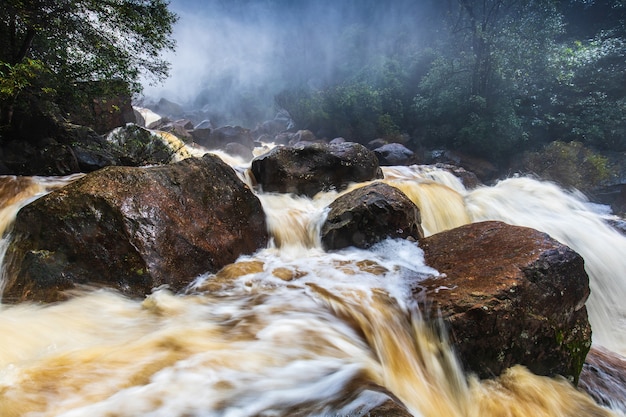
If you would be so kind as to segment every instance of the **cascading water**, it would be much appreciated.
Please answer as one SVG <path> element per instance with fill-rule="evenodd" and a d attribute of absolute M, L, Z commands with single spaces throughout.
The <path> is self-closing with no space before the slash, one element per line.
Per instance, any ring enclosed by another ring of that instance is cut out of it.
<path fill-rule="evenodd" d="M 192 295 L 173 295 L 161 288 L 142 301 L 130 300 L 108 290 L 79 293 L 67 302 L 45 306 L 28 304 L 0 307 L 0 417 L 45 416 L 207 416 L 211 417 L 282 416 L 362 416 L 391 397 L 404 404 L 412 415 L 429 417 L 452 416 L 599 416 L 624 415 L 624 410 L 606 410 L 563 380 L 535 376 L 521 367 L 513 367 L 495 381 L 479 381 L 464 374 L 444 336 L 420 318 L 402 275 L 409 271 L 427 278 L 436 272 L 424 264 L 422 251 L 413 244 L 399 240 L 387 240 L 366 251 L 352 248 L 330 253 L 321 250 L 317 231 L 325 214 L 324 208 L 337 193 L 322 193 L 314 199 L 276 194 L 259 194 L 273 235 L 273 246 L 241 259 L 217 273 L 198 277 Z M 626 241 L 601 228 L 602 220 L 576 198 L 558 190 L 556 202 L 547 195 L 525 203 L 520 182 L 512 181 L 467 192 L 456 180 L 441 171 L 424 173 L 415 168 L 390 168 L 385 171 L 388 182 L 400 188 L 421 206 L 424 230 L 429 234 L 470 222 L 490 218 L 521 224 L 528 217 L 542 218 L 541 200 L 557 227 L 566 229 L 562 238 L 556 231 L 544 230 L 565 242 L 578 226 L 582 231 L 570 244 L 586 258 L 592 281 L 599 280 L 592 303 L 615 302 L 602 290 L 623 291 L 624 281 L 615 279 L 624 268 L 611 272 L 614 255 L 603 247 L 585 255 L 582 251 L 592 250 L 595 236 L 611 236 L 611 245 L 621 247 Z M 623 331 L 616 311 L 614 331 L 600 336 L 602 344 L 623 352 Z M 611 286 L 595 275 L 595 262 L 605 263 Z M 20 185 L 22 191 L 41 185 L 41 179 L 31 179 Z M 551 185 L 535 181 L 526 186 L 538 192 Z M 590 307 L 590 312 L 614 311 L 615 307 Z M 566 197 L 572 200 L 559 209 L 554 204 Z M 516 196 L 522 200 L 511 208 L 505 204 Z M 581 213 L 596 221 L 582 224 Z M 588 248 L 576 239 L 592 238 Z M 541 223 L 527 225 L 543 231 Z"/>

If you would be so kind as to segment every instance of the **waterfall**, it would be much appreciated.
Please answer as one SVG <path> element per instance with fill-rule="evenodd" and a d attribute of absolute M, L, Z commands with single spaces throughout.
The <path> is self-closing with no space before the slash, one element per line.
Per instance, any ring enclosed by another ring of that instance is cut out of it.
<path fill-rule="evenodd" d="M 495 380 L 481 381 L 464 373 L 446 339 L 445 332 L 420 317 L 404 277 L 406 273 L 425 278 L 437 273 L 425 263 L 422 250 L 403 240 L 386 240 L 367 250 L 350 248 L 328 254 L 320 247 L 318 233 L 328 203 L 338 194 L 330 191 L 312 198 L 260 193 L 273 239 L 271 246 L 241 259 L 217 273 L 199 276 L 190 295 L 174 295 L 160 288 L 143 300 L 131 300 L 106 290 L 79 293 L 66 302 L 48 305 L 22 304 L 0 308 L 0 416 L 5 417 L 203 416 L 210 417 L 295 416 L 367 416 L 370 410 L 391 398 L 404 405 L 413 416 L 434 417 L 611 416 L 624 415 L 624 411 L 603 409 L 565 380 L 535 376 L 523 367 L 513 367 Z M 620 277 L 622 260 L 615 254 L 626 239 L 611 231 L 584 201 L 547 183 L 525 179 L 504 181 L 495 186 L 466 191 L 455 178 L 443 171 L 425 171 L 417 168 L 385 168 L 386 181 L 401 189 L 420 206 L 424 228 L 429 234 L 488 218 L 534 227 L 581 251 L 593 283 L 590 314 L 609 314 L 615 330 L 604 335 L 594 326 L 594 342 L 623 351 L 623 327 L 618 326 L 622 311 L 613 304 L 625 286 Z M 28 201 L 17 196 L 4 207 Z M 44 180 L 33 178 L 22 189 Z"/>

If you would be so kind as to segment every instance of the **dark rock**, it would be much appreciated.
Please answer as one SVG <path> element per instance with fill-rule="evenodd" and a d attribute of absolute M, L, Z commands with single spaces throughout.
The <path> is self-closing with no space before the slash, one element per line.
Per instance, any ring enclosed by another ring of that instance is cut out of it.
<path fill-rule="evenodd" d="M 337 137 L 333 139 L 328 143 L 332 144 L 336 144 L 345 143 L 346 141 L 347 140 L 342 137 Z"/>
<path fill-rule="evenodd" d="M 211 139 L 211 135 L 212 129 L 207 127 L 203 127 L 201 128 L 197 128 L 191 131 L 190 133 L 193 141 L 202 146 L 206 146 L 204 144 L 210 144 Z"/>
<path fill-rule="evenodd" d="M 269 152 L 256 158 L 252 161 L 251 170 L 258 184 L 267 192 L 279 192 L 300 194 L 312 196 L 320 191 L 333 189 L 342 190 L 351 182 L 361 182 L 381 178 L 382 174 L 375 154 L 362 145 L 350 142 L 340 144 L 311 143 L 301 143 L 291 147 L 276 147 Z"/>
<path fill-rule="evenodd" d="M 410 150 L 403 145 L 398 143 L 389 143 L 375 149 L 374 150 L 381 166 L 406 166 L 414 164 L 417 162 L 414 152 Z"/>
<path fill-rule="evenodd" d="M 158 114 L 169 119 L 178 119 L 184 115 L 184 110 L 180 104 L 176 103 L 162 97 L 156 104 L 150 105 L 145 106 Z"/>
<path fill-rule="evenodd" d="M 366 248 L 386 238 L 408 238 L 419 239 L 424 236 L 421 226 L 420 212 L 418 207 L 399 189 L 383 183 L 375 183 L 358 188 L 339 197 L 329 205 L 330 210 L 321 230 L 321 239 L 325 249 L 339 249 L 351 246 Z"/>
<path fill-rule="evenodd" d="M 291 141 L 295 133 L 291 132 L 282 132 L 274 136 L 273 142 L 278 145 L 288 145 Z"/>
<path fill-rule="evenodd" d="M 245 160 L 248 161 L 254 158 L 253 152 L 247 147 L 239 143 L 229 143 L 224 146 L 224 151 L 229 154 L 238 157 L 240 157 Z"/>
<path fill-rule="evenodd" d="M 381 147 L 389 143 L 388 141 L 382 138 L 377 138 L 368 142 L 366 146 L 370 149 L 373 150 Z"/>
<path fill-rule="evenodd" d="M 204 120 L 203 120 L 194 127 L 194 129 L 208 129 L 209 131 L 214 128 L 213 124 L 212 124 L 211 120 L 206 119 Z"/>
<path fill-rule="evenodd" d="M 60 107 L 68 121 L 75 124 L 91 128 L 98 134 L 104 134 L 114 129 L 136 121 L 136 117 L 131 102 L 131 95 L 127 85 L 123 81 L 113 80 L 80 82 L 73 85 L 68 94 L 60 94 Z"/>
<path fill-rule="evenodd" d="M 613 410 L 618 410 L 626 414 L 626 358 L 616 353 L 598 346 L 593 346 L 588 354 L 581 373 L 578 388 L 591 396 L 598 404 L 609 407 Z"/>
<path fill-rule="evenodd" d="M 404 406 L 393 400 L 389 399 L 381 404 L 368 411 L 368 413 L 364 416 L 371 417 L 409 417 L 414 416 Z"/>
<path fill-rule="evenodd" d="M 268 242 L 264 213 L 259 201 L 231 168 L 215 156 L 207 155 L 201 158 L 191 158 L 175 164 L 148 168 L 108 167 L 88 175 L 27 205 L 18 213 L 14 227 L 14 235 L 6 256 L 7 275 L 3 301 L 14 302 L 28 300 L 50 302 L 65 299 L 65 291 L 82 285 L 111 287 L 131 296 L 143 297 L 154 288 L 165 284 L 175 291 L 181 290 L 201 273 L 216 272 L 242 254 L 250 254 Z"/>
<path fill-rule="evenodd" d="M 191 131 L 192 138 L 197 144 L 209 149 L 222 149 L 229 143 L 239 143 L 253 150 L 254 144 L 253 136 L 250 130 L 239 126 L 223 126 L 213 130 L 207 129 L 198 129 Z"/>
<path fill-rule="evenodd" d="M 119 154 L 106 143 L 105 139 L 95 133 L 92 129 L 82 126 L 67 124 L 59 124 L 55 129 L 54 137 L 45 137 L 34 143 L 23 140 L 13 140 L 4 144 L 2 156 L 3 162 L 10 174 L 23 175 L 41 175 L 45 176 L 64 175 L 81 172 L 89 172 L 110 165 L 121 165 Z"/>
<path fill-rule="evenodd" d="M 291 137 L 290 142 L 291 145 L 301 142 L 309 142 L 313 143 L 318 141 L 317 137 L 309 130 L 299 130 Z"/>
<path fill-rule="evenodd" d="M 172 121 L 159 126 L 159 130 L 171 133 L 183 140 L 188 141 L 192 139 L 190 131 L 194 129 L 193 123 L 188 119 L 177 119 L 179 120 Z"/>
<path fill-rule="evenodd" d="M 455 176 L 460 179 L 465 188 L 469 190 L 477 187 L 483 184 L 475 174 L 463 168 L 458 166 L 440 163 L 436 163 L 434 167 L 447 171 Z"/>
<path fill-rule="evenodd" d="M 284 119 L 274 119 L 263 122 L 254 128 L 253 132 L 253 136 L 257 139 L 263 135 L 267 135 L 272 137 L 282 132 L 283 132 L 289 128 L 289 121 Z"/>
<path fill-rule="evenodd" d="M 488 182 L 497 178 L 499 173 L 497 167 L 490 162 L 489 161 L 459 152 L 445 150 L 447 151 L 434 151 L 432 155 L 432 159 L 431 163 L 436 164 L 440 163 L 462 167 L 468 171 L 474 173 L 479 178 L 481 182 Z"/>
<path fill-rule="evenodd" d="M 120 162 L 116 165 L 131 166 L 162 165 L 170 162 L 176 150 L 168 145 L 157 135 L 139 126 L 130 124 L 112 131 L 106 138 L 111 150 L 117 155 Z"/>
<path fill-rule="evenodd" d="M 441 275 L 421 282 L 415 296 L 429 307 L 427 312 L 441 315 L 448 325 L 451 341 L 466 369 L 484 378 L 497 376 L 506 369 L 516 364 L 525 365 L 535 374 L 548 376 L 561 375 L 577 381 L 591 343 L 591 331 L 584 302 L 589 294 L 588 278 L 582 257 L 568 247 L 533 229 L 508 225 L 500 222 L 480 222 L 457 228 L 422 239 L 419 246 L 425 251 L 426 264 L 438 270 Z"/>

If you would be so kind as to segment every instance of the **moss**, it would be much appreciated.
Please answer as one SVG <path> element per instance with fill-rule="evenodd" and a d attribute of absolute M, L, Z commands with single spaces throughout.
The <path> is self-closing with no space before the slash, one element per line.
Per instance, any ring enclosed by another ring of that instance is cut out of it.
<path fill-rule="evenodd" d="M 568 375 L 568 379 L 571 379 L 576 386 L 587 355 L 591 346 L 591 341 L 581 337 L 568 337 L 563 329 L 555 329 L 555 336 L 557 344 L 563 348 L 568 354 L 571 359 L 570 362 L 570 369 L 571 375 Z M 574 334 L 580 333 L 576 327 L 569 333 Z M 566 338 L 570 340 L 566 342 Z"/>
<path fill-rule="evenodd" d="M 592 151 L 579 142 L 568 142 L 554 141 L 538 152 L 528 152 L 524 154 L 523 165 L 524 170 L 535 174 L 544 179 L 554 181 L 567 188 L 575 188 L 582 191 L 589 190 L 601 185 L 611 177 L 611 168 L 607 158 Z"/>

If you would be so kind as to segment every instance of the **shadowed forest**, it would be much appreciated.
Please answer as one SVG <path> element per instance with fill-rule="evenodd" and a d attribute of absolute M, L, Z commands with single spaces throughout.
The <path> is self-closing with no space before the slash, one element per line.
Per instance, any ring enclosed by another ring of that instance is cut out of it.
<path fill-rule="evenodd" d="M 555 141 L 578 142 L 577 148 L 554 144 L 550 152 L 579 152 L 581 147 L 604 151 L 626 151 L 626 90 L 625 29 L 626 4 L 622 1 L 416 1 L 398 0 L 390 2 L 366 1 L 319 2 L 257 1 L 246 0 L 197 5 L 190 1 L 174 2 L 182 17 L 177 30 L 179 52 L 173 56 L 173 77 L 163 86 L 146 88 L 149 95 L 160 94 L 191 107 L 207 109 L 223 122 L 252 126 L 280 108 L 288 111 L 298 129 L 309 129 L 319 137 L 339 137 L 364 143 L 380 137 L 392 140 L 406 134 L 412 148 L 450 148 L 506 164 L 523 150 L 537 150 Z"/>

